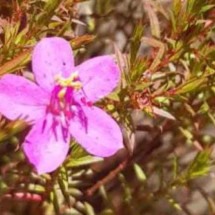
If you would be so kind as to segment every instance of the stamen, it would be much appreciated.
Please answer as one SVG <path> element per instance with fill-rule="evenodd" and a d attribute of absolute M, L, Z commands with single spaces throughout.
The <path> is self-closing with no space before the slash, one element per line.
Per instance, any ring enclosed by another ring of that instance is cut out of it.
<path fill-rule="evenodd" d="M 59 74 L 55 76 L 55 80 L 57 84 L 58 83 L 60 86 L 65 87 L 70 86 L 70 84 L 75 82 L 78 80 L 76 80 L 78 77 L 78 71 L 74 72 L 67 78 L 64 78 L 59 75 Z"/>
<path fill-rule="evenodd" d="M 63 88 L 59 91 L 58 95 L 57 95 L 60 100 L 63 99 L 66 93 L 67 89 L 65 87 Z"/>
<path fill-rule="evenodd" d="M 53 119 L 52 127 L 54 134 L 56 140 L 58 140 L 57 135 L 57 125 L 59 124 L 56 118 Z"/>
<path fill-rule="evenodd" d="M 44 132 L 47 122 L 46 118 L 43 122 L 42 127 L 42 134 Z"/>
<path fill-rule="evenodd" d="M 93 105 L 91 101 L 87 101 L 85 97 L 82 97 L 81 100 L 82 103 L 87 106 L 90 107 Z"/>
<path fill-rule="evenodd" d="M 82 83 L 79 81 L 75 81 L 77 82 L 71 82 L 69 86 L 70 86 L 78 90 L 82 88 Z"/>
<path fill-rule="evenodd" d="M 53 90 L 51 95 L 50 104 L 47 108 L 47 114 L 50 113 L 53 115 L 53 119 L 52 128 L 55 136 L 57 139 L 57 129 L 56 127 L 60 125 L 62 132 L 64 140 L 66 140 L 69 134 L 69 131 L 68 131 L 70 120 L 76 115 L 80 118 L 85 127 L 87 127 L 87 120 L 84 112 L 80 103 L 75 100 L 74 93 L 76 90 L 80 90 L 82 88 L 82 84 L 79 78 L 78 73 L 77 71 L 71 74 L 68 78 L 64 78 L 59 75 L 58 74 L 55 78 L 56 85 Z M 80 101 L 84 104 L 91 107 L 91 103 L 89 102 L 84 98 Z M 43 127 L 47 126 L 46 125 L 46 122 L 45 121 Z"/>

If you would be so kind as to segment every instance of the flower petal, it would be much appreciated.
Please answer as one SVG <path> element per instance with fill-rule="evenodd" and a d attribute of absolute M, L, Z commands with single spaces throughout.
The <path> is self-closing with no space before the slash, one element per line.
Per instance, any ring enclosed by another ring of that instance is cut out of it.
<path fill-rule="evenodd" d="M 82 81 L 84 91 L 85 91 L 87 97 L 90 101 L 94 102 L 105 96 L 111 92 L 117 85 L 120 79 L 120 72 L 119 68 L 114 61 L 113 57 L 109 56 L 99 56 L 101 57 L 96 57 L 86 61 L 75 68 L 75 70 L 79 72 L 79 76 L 81 81 Z"/>
<path fill-rule="evenodd" d="M 45 112 L 45 106 L 49 100 L 49 95 L 38 86 L 32 82 L 20 76 L 9 74 L 3 76 L 0 80 L 0 99 L 1 103 L 0 108 L 0 113 L 9 119 L 14 120 L 18 118 L 25 118 L 28 120 L 33 121 L 43 116 Z"/>
<path fill-rule="evenodd" d="M 67 155 L 69 148 L 69 139 L 65 140 L 63 137 L 62 131 L 60 125 L 56 126 L 56 132 L 54 132 L 52 127 L 51 126 L 50 119 L 46 124 L 45 129 L 43 128 L 44 126 L 44 120 L 46 119 L 42 119 L 37 122 L 32 128 L 32 129 L 27 136 L 24 143 L 23 148 L 25 153 L 29 160 L 35 167 L 39 175 L 40 174 L 51 172 L 58 168 L 63 162 L 65 159 Z"/>
<path fill-rule="evenodd" d="M 32 65 L 36 80 L 40 86 L 50 91 L 53 88 L 54 82 L 56 75 L 60 75 L 63 77 L 68 77 L 71 73 L 73 69 L 74 65 L 73 53 L 70 45 L 67 41 L 62 38 L 56 37 L 52 37 L 50 38 L 45 38 L 38 42 L 33 51 L 32 60 Z"/>
<path fill-rule="evenodd" d="M 123 148 L 123 143 L 121 130 L 115 121 L 106 113 L 102 110 L 96 107 L 82 107 L 86 118 L 86 123 L 80 117 L 76 117 L 71 120 L 70 125 L 70 131 L 71 135 L 75 138 L 77 142 L 81 145 L 90 153 L 96 156 L 105 157 L 113 155 L 119 149 Z"/>

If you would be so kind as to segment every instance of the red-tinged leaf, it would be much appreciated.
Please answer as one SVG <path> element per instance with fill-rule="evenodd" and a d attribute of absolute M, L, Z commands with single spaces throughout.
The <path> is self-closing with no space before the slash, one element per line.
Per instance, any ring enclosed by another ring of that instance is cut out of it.
<path fill-rule="evenodd" d="M 31 50 L 30 48 L 29 50 L 27 50 L 23 52 L 11 60 L 7 62 L 1 66 L 0 67 L 0 76 L 2 76 L 2 75 L 16 71 L 16 70 L 22 68 L 29 60 L 30 62 Z"/>
<path fill-rule="evenodd" d="M 162 109 L 158 108 L 154 106 L 153 105 L 152 109 L 154 113 L 155 114 L 166 118 L 172 120 L 176 120 L 174 116 L 168 112 Z"/>

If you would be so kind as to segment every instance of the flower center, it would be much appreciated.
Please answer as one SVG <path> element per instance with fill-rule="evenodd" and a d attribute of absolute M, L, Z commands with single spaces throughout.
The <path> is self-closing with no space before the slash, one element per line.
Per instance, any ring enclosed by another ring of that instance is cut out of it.
<path fill-rule="evenodd" d="M 48 111 L 57 116 L 66 117 L 67 119 L 71 119 L 73 115 L 73 110 L 71 109 L 78 105 L 78 104 L 76 100 L 75 99 L 75 94 L 74 96 L 75 91 L 79 91 L 82 87 L 82 85 L 79 79 L 78 74 L 77 72 L 73 72 L 70 77 L 66 78 L 65 78 L 58 76 L 55 78 L 56 84 L 53 90 L 51 95 L 50 104 L 48 107 Z"/>
<path fill-rule="evenodd" d="M 58 85 L 64 88 L 66 87 L 70 87 L 75 89 L 78 90 L 82 88 L 82 85 L 79 79 L 78 72 L 75 72 L 71 74 L 70 77 L 66 78 L 64 78 L 58 75 L 55 78 L 55 80 Z"/>
<path fill-rule="evenodd" d="M 77 91 L 81 90 L 82 88 L 82 84 L 78 76 L 78 72 L 73 72 L 70 77 L 66 78 L 60 77 L 61 76 L 56 76 L 55 81 L 56 85 L 54 87 L 52 91 L 49 105 L 47 107 L 46 114 L 50 113 L 53 117 L 53 121 L 52 126 L 54 133 L 56 133 L 56 125 L 60 125 L 62 129 L 65 140 L 68 135 L 68 133 L 69 121 L 73 118 L 76 113 L 82 115 L 80 116 L 84 117 L 84 115 L 78 100 L 78 95 Z M 44 122 L 44 127 L 46 123 L 47 122 Z"/>

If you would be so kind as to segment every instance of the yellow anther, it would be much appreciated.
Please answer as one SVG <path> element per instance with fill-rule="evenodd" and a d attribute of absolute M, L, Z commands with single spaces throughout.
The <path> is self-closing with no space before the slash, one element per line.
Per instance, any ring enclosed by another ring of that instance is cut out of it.
<path fill-rule="evenodd" d="M 58 81 L 59 85 L 63 87 L 66 87 L 70 85 L 71 81 L 67 79 L 62 79 Z"/>
<path fill-rule="evenodd" d="M 82 88 L 82 83 L 79 81 L 75 81 L 77 82 L 71 82 L 69 86 L 70 86 L 78 90 Z"/>
<path fill-rule="evenodd" d="M 78 78 L 78 71 L 74 72 L 67 78 L 64 78 L 59 75 L 56 75 L 55 77 L 55 81 L 61 86 L 65 88 L 70 86 L 71 87 L 72 87 L 78 90 L 83 87 L 82 86 L 82 85 L 80 81 L 74 80 Z M 59 92 L 59 94 L 60 98 L 62 94 L 64 97 L 65 93 L 63 93 Z"/>
<path fill-rule="evenodd" d="M 62 88 L 59 92 L 57 96 L 58 96 L 59 99 L 63 99 L 66 93 L 66 88 Z"/>

